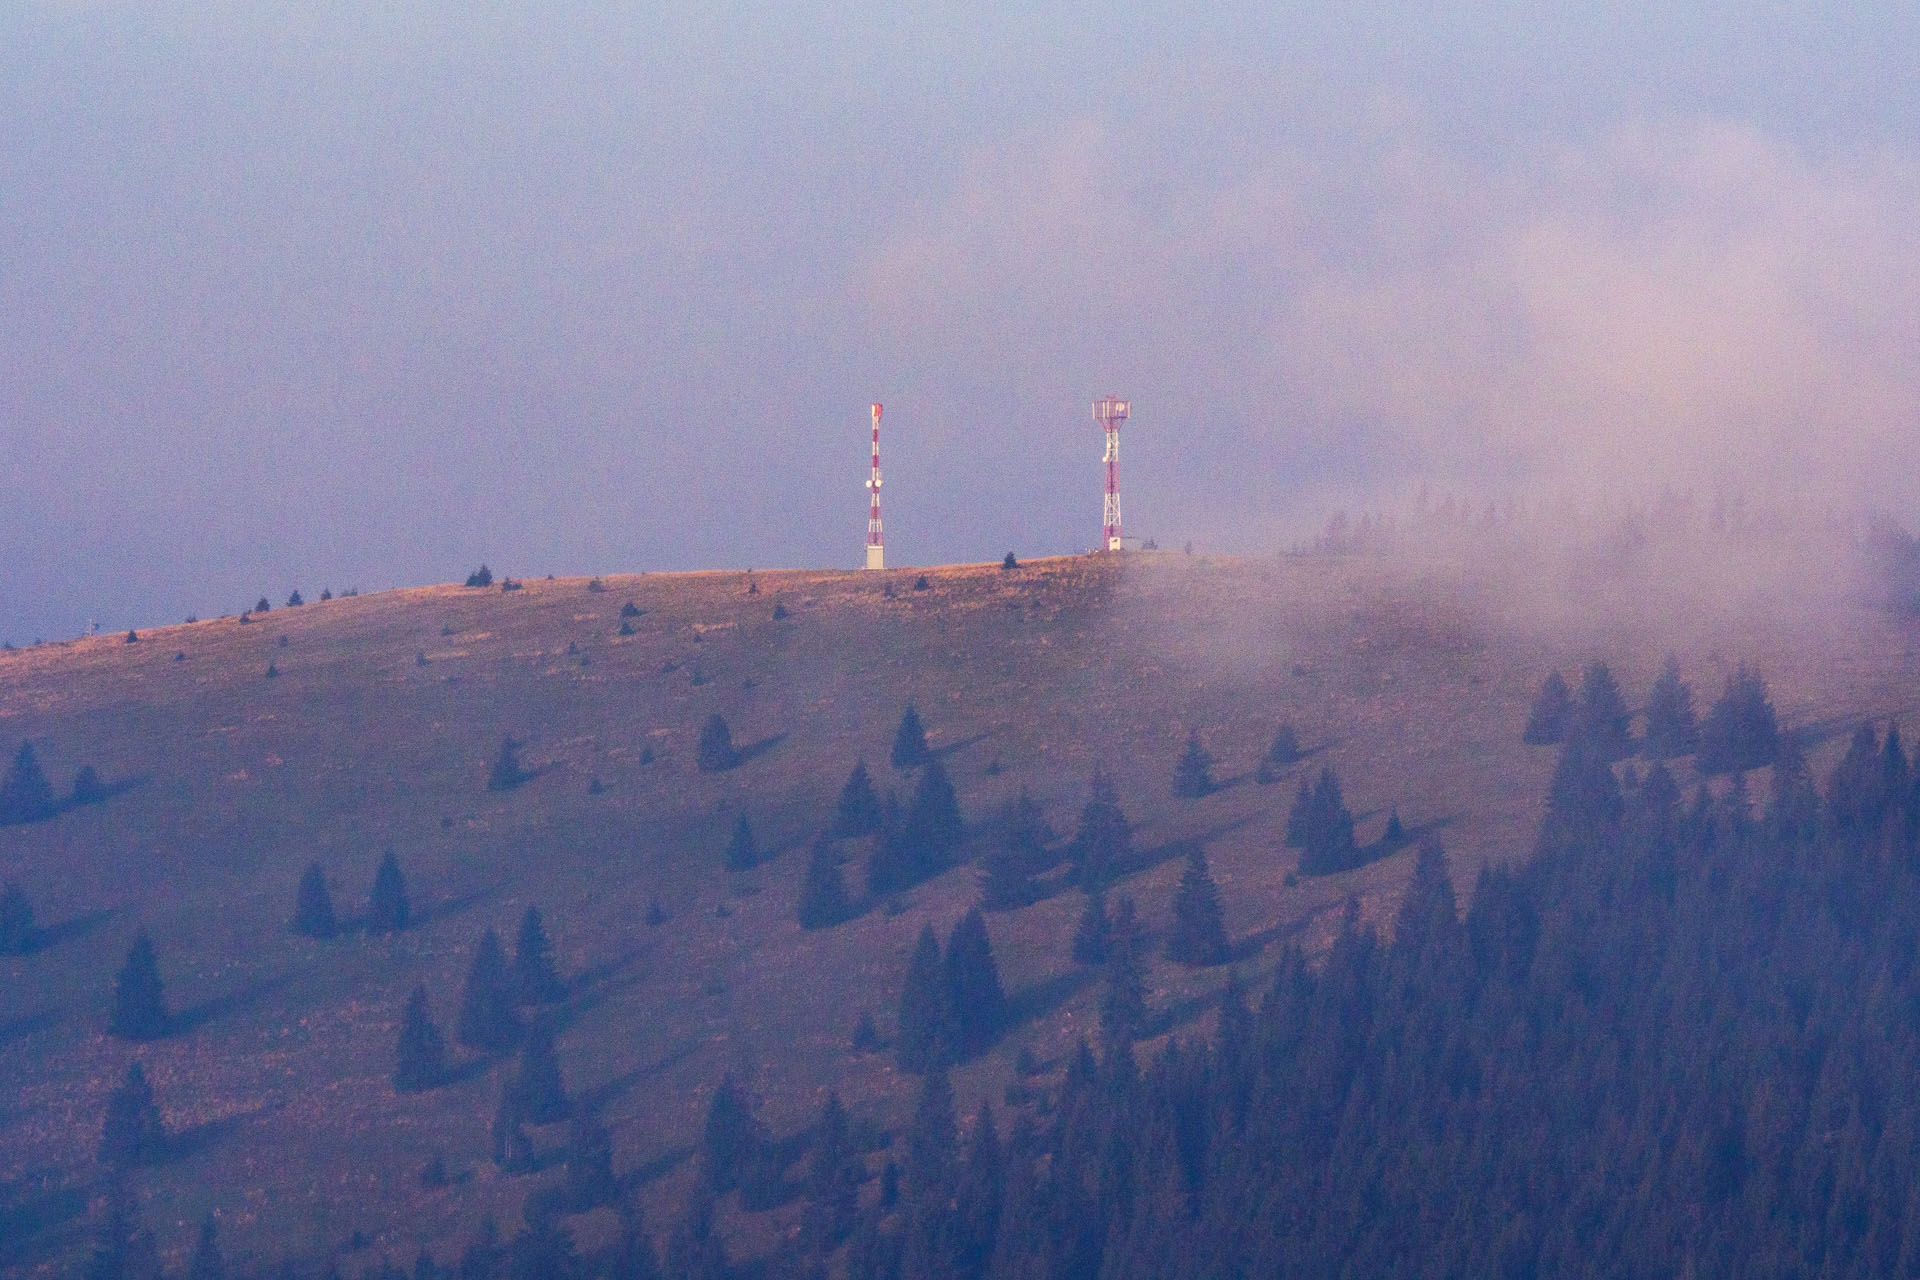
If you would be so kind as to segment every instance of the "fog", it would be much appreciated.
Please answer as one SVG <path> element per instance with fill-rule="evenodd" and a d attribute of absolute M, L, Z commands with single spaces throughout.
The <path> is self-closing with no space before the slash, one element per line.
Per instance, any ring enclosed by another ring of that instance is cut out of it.
<path fill-rule="evenodd" d="M 448 580 L 481 562 L 513 573 L 857 563 L 864 526 L 865 403 L 885 401 L 889 557 L 905 564 L 1080 550 L 1098 535 L 1098 440 L 1086 401 L 1109 389 L 1135 400 L 1122 456 L 1129 532 L 1246 553 L 1275 551 L 1337 506 L 1407 499 L 1423 483 L 1479 501 L 1634 503 L 1663 488 L 1823 512 L 1913 511 L 1920 380 L 1920 16 L 1895 4 L 1677 16 L 1649 3 L 1582 18 L 1482 3 L 1438 19 L 1407 5 L 1336 17 L 1305 5 L 1214 10 L 1073 5 L 982 15 L 962 7 L 400 3 L 143 5 L 25 0 L 0 16 L 0 639 L 237 611 L 259 595 Z"/>

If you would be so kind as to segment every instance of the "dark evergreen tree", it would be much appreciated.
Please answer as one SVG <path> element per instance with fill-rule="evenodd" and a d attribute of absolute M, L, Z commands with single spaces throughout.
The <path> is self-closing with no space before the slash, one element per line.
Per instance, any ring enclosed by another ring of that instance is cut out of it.
<path fill-rule="evenodd" d="M 1882 785 L 1880 740 L 1872 722 L 1862 722 L 1855 731 L 1848 749 L 1829 776 L 1826 807 L 1829 827 L 1841 835 L 1856 836 L 1877 829 L 1889 799 Z"/>
<path fill-rule="evenodd" d="M 109 1183 L 106 1213 L 92 1247 L 84 1273 L 86 1280 L 162 1280 L 163 1272 L 152 1232 L 145 1227 L 139 1211 L 137 1200 L 125 1179 L 115 1178 Z"/>
<path fill-rule="evenodd" d="M 190 1259 L 186 1274 L 186 1280 L 225 1280 L 226 1270 L 224 1259 L 218 1245 L 216 1224 L 213 1216 L 209 1215 L 202 1220 L 196 1245 Z"/>
<path fill-rule="evenodd" d="M 1390 811 L 1389 818 L 1382 837 L 1383 844 L 1390 849 L 1396 848 L 1407 842 L 1407 833 L 1395 806 Z"/>
<path fill-rule="evenodd" d="M 722 772 L 734 767 L 741 761 L 733 742 L 730 728 L 724 718 L 716 713 L 708 716 L 702 727 L 696 754 L 697 768 L 703 772 Z"/>
<path fill-rule="evenodd" d="M 945 1069 L 941 1066 L 926 1073 L 905 1137 L 900 1190 L 903 1210 L 902 1277 L 937 1275 L 945 1270 L 950 1208 L 957 1182 L 958 1133 L 953 1091 Z"/>
<path fill-rule="evenodd" d="M 706 1184 L 717 1193 L 723 1193 L 739 1185 L 761 1159 L 770 1137 L 762 1123 L 754 1116 L 749 1100 L 729 1073 L 714 1092 L 703 1127 L 701 1155 Z"/>
<path fill-rule="evenodd" d="M 508 1243 L 504 1280 L 585 1280 L 587 1273 L 570 1231 L 550 1212 L 529 1212 L 524 1226 Z"/>
<path fill-rule="evenodd" d="M 740 872 L 749 870 L 757 864 L 759 856 L 754 837 L 748 818 L 744 812 L 737 816 L 725 854 L 725 866 L 729 871 Z"/>
<path fill-rule="evenodd" d="M 552 1028 L 545 1019 L 535 1020 L 525 1034 L 516 1071 L 511 1084 L 520 1116 L 528 1123 L 538 1125 L 553 1124 L 568 1117 L 571 1110 L 556 1053 Z"/>
<path fill-rule="evenodd" d="M 1170 959 L 1189 965 L 1206 966 L 1224 963 L 1230 954 L 1219 890 L 1212 876 L 1203 852 L 1196 846 L 1190 852 L 1174 899 L 1172 927 L 1165 948 Z"/>
<path fill-rule="evenodd" d="M 1190 732 L 1185 747 L 1175 769 L 1173 781 L 1173 793 L 1178 798 L 1198 798 L 1210 794 L 1216 788 L 1211 773 L 1213 759 L 1200 742 L 1197 732 Z"/>
<path fill-rule="evenodd" d="M 432 1021 L 427 991 L 423 984 L 416 984 L 407 1001 L 396 1046 L 392 1083 L 397 1092 L 407 1093 L 432 1088 L 445 1078 L 447 1063 L 446 1045 L 439 1029 Z"/>
<path fill-rule="evenodd" d="M 1531 710 L 1523 736 L 1523 742 L 1535 745 L 1555 745 L 1564 741 L 1573 723 L 1574 707 L 1570 689 L 1556 669 L 1545 678 Z"/>
<path fill-rule="evenodd" d="M 32 950 L 36 940 L 33 907 L 23 889 L 16 882 L 8 882 L 0 893 L 0 955 L 23 955 Z"/>
<path fill-rule="evenodd" d="M 1104 965 L 1108 958 L 1111 939 L 1111 923 L 1107 912 L 1104 889 L 1096 888 L 1085 894 L 1085 902 L 1072 943 L 1072 956 L 1076 963 L 1087 965 Z"/>
<path fill-rule="evenodd" d="M 931 924 L 923 927 L 909 962 L 900 999 L 896 1048 L 900 1066 L 907 1071 L 922 1072 L 930 1070 L 944 1060 L 946 1048 L 952 1041 L 940 946 Z"/>
<path fill-rule="evenodd" d="M 1290 722 L 1282 724 L 1278 729 L 1264 758 L 1276 766 L 1283 767 L 1290 766 L 1302 759 L 1303 755 L 1294 726 Z"/>
<path fill-rule="evenodd" d="M 624 1199 L 619 1205 L 619 1231 L 604 1272 L 605 1280 L 661 1280 L 660 1264 L 639 1203 Z"/>
<path fill-rule="evenodd" d="M 323 871 L 317 862 L 310 862 L 304 872 L 297 888 L 295 911 L 291 924 L 293 931 L 304 936 L 323 939 L 334 937 L 339 929 Z"/>
<path fill-rule="evenodd" d="M 31 742 L 22 742 L 4 779 L 0 779 L 0 825 L 37 821 L 52 815 L 58 808 L 53 790 L 39 762 Z"/>
<path fill-rule="evenodd" d="M 809 1203 L 801 1228 L 808 1250 L 821 1255 L 829 1253 L 851 1234 L 858 1211 L 859 1188 L 865 1175 L 846 1112 L 837 1093 L 831 1091 L 812 1132 L 805 1190 Z"/>
<path fill-rule="evenodd" d="M 1082 812 L 1078 829 L 1069 850 L 1077 882 L 1088 891 L 1104 889 L 1118 873 L 1131 851 L 1131 828 L 1119 804 L 1116 790 L 1111 780 L 1097 771 L 1092 781 L 1090 797 Z"/>
<path fill-rule="evenodd" d="M 891 763 L 895 769 L 907 769 L 916 768 L 928 762 L 931 757 L 926 741 L 924 727 L 914 704 L 910 699 L 897 729 L 891 753 Z"/>
<path fill-rule="evenodd" d="M 519 754 L 522 744 L 508 736 L 504 736 L 489 772 L 487 790 L 494 792 L 502 792 L 512 790 L 528 780 L 530 776 L 520 764 Z"/>
<path fill-rule="evenodd" d="M 694 1190 L 688 1209 L 668 1235 L 663 1270 L 665 1280 L 730 1280 L 732 1271 L 724 1245 L 715 1230 L 713 1192 L 703 1184 Z"/>
<path fill-rule="evenodd" d="M 1691 686 L 1681 679 L 1678 660 L 1670 653 L 1650 692 L 1646 713 L 1647 728 L 1642 752 L 1650 759 L 1668 759 L 1690 754 L 1698 744 L 1698 729 Z"/>
<path fill-rule="evenodd" d="M 835 842 L 823 833 L 812 844 L 799 898 L 797 913 L 801 927 L 811 930 L 830 927 L 849 919 L 854 911 L 845 883 Z"/>
<path fill-rule="evenodd" d="M 165 1004 L 163 987 L 154 950 L 149 936 L 143 928 L 136 935 L 123 965 L 116 976 L 114 988 L 110 1030 L 115 1036 L 136 1041 L 153 1040 L 166 1036 L 172 1020 Z"/>
<path fill-rule="evenodd" d="M 98 803 L 108 798 L 108 789 L 95 766 L 88 764 L 81 767 L 76 774 L 70 790 L 69 802 L 76 806 Z"/>
<path fill-rule="evenodd" d="M 1118 901 L 1113 915 L 1104 986 L 1099 1006 L 1099 1013 L 1103 1052 L 1109 1063 L 1130 1054 L 1131 1045 L 1141 1034 L 1146 1022 L 1145 976 L 1139 927 L 1132 898 L 1123 896 Z"/>
<path fill-rule="evenodd" d="M 1630 714 L 1618 684 L 1606 664 L 1595 661 L 1585 669 L 1570 731 L 1612 761 L 1631 753 Z"/>
<path fill-rule="evenodd" d="M 876 893 L 893 892 L 940 873 L 948 867 L 963 833 L 963 824 L 952 784 L 938 759 L 929 759 L 922 771 L 907 810 L 897 830 L 887 833 L 869 868 L 869 887 Z"/>
<path fill-rule="evenodd" d="M 157 1162 L 164 1156 L 169 1140 L 167 1131 L 142 1065 L 137 1061 L 130 1065 L 121 1083 L 109 1096 L 98 1151 L 101 1162 L 116 1169 Z"/>
<path fill-rule="evenodd" d="M 370 892 L 367 919 L 367 932 L 377 935 L 406 930 L 411 924 L 410 905 L 403 877 L 393 850 L 389 848 L 383 855 Z"/>
<path fill-rule="evenodd" d="M 1001 567 L 1003 571 L 1010 571 L 1018 569 L 1020 567 L 1015 555 L 1012 551 L 1008 551 L 1005 555 L 1001 563 Z"/>
<path fill-rule="evenodd" d="M 858 760 L 840 792 L 832 834 L 844 838 L 855 838 L 870 835 L 881 829 L 881 806 L 864 760 Z"/>
<path fill-rule="evenodd" d="M 987 910 L 1005 910 L 1027 905 L 1038 895 L 1033 876 L 1046 865 L 1047 857 L 1046 844 L 1053 837 L 1042 813 L 1024 786 L 1000 825 L 993 847 L 981 858 L 981 903 Z"/>
<path fill-rule="evenodd" d="M 983 1102 L 976 1116 L 966 1157 L 959 1173 L 952 1219 L 951 1242 L 947 1252 L 957 1280 L 978 1280 L 987 1272 L 999 1226 L 1006 1188 L 1006 1162 L 990 1106 Z"/>
<path fill-rule="evenodd" d="M 1300 782 L 1286 822 L 1285 835 L 1285 845 L 1296 849 L 1305 847 L 1313 804 L 1313 794 L 1311 784 L 1304 776 Z"/>
<path fill-rule="evenodd" d="M 1345 804 L 1337 776 L 1329 766 L 1323 768 L 1311 794 L 1304 822 L 1299 869 L 1303 875 L 1324 875 L 1348 869 L 1358 864 L 1359 852 L 1355 842 L 1353 816 Z"/>
<path fill-rule="evenodd" d="M 537 907 L 529 905 L 524 912 L 519 926 L 512 966 L 512 979 L 516 996 L 521 1003 L 536 1005 L 549 1004 L 563 998 L 566 986 L 558 974 L 553 957 L 553 949 Z"/>
<path fill-rule="evenodd" d="M 943 959 L 943 982 L 947 1006 L 947 1023 L 954 1057 L 971 1056 L 990 1044 L 1003 1025 L 1006 1014 L 1006 1002 L 982 911 L 975 907 L 952 930 Z"/>
<path fill-rule="evenodd" d="M 565 1155 L 565 1180 L 563 1188 L 568 1209 L 577 1213 L 616 1203 L 619 1189 L 612 1165 L 613 1154 L 611 1137 L 605 1125 L 589 1112 L 581 1108 L 573 1115 Z"/>
<path fill-rule="evenodd" d="M 456 1029 L 456 1038 L 461 1044 L 490 1053 L 502 1052 L 514 1045 L 520 1037 L 521 1027 L 515 1011 L 513 986 L 502 946 L 496 932 L 489 927 L 482 937 L 466 977 Z"/>
<path fill-rule="evenodd" d="M 1779 752 L 1780 736 L 1777 719 L 1763 678 L 1743 664 L 1728 680 L 1721 697 L 1714 703 L 1701 727 L 1697 765 L 1704 773 L 1715 774 L 1763 767 L 1772 763 Z"/>
<path fill-rule="evenodd" d="M 487 588 L 492 586 L 494 579 L 489 567 L 483 563 L 479 568 L 468 575 L 464 585 L 469 588 Z"/>

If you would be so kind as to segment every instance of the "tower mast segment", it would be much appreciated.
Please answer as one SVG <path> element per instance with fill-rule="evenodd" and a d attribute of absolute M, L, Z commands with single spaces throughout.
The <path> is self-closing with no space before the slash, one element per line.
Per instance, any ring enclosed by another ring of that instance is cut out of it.
<path fill-rule="evenodd" d="M 880 427 L 883 405 L 874 402 L 871 406 L 872 430 L 871 470 L 867 485 L 870 495 L 870 507 L 866 546 L 866 569 L 871 570 L 884 569 L 884 546 L 880 500 L 880 492 L 882 481 L 879 446 Z"/>
<path fill-rule="evenodd" d="M 1102 424 L 1105 440 L 1105 496 L 1103 522 L 1103 537 L 1105 548 L 1110 551 L 1122 550 L 1121 513 L 1118 464 L 1120 424 L 1129 418 L 1131 402 L 1108 395 L 1094 401 L 1092 405 L 1093 418 Z"/>

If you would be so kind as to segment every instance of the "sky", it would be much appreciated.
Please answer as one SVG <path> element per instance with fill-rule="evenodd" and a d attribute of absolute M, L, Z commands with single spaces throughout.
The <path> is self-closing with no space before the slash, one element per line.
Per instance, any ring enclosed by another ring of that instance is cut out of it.
<path fill-rule="evenodd" d="M 1634 502 L 1663 486 L 1914 518 L 1920 504 L 1920 9 L 1904 3 L 1518 5 L 725 3 L 14 0 L 0 7 L 0 637 L 18 642 L 240 611 L 259 596 L 455 580 L 480 563 L 520 575 L 861 563 L 868 401 L 883 401 L 889 560 L 910 565 L 1084 550 L 1100 533 L 1100 441 L 1088 402 L 1108 391 L 1133 399 L 1121 457 L 1128 534 L 1269 553 L 1343 503 L 1387 502 L 1424 484 L 1474 497 Z"/>

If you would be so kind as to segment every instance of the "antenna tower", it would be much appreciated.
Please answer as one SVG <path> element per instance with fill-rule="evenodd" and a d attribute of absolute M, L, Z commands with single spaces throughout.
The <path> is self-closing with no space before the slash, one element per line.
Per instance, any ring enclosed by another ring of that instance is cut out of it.
<path fill-rule="evenodd" d="M 880 498 L 882 480 L 879 447 L 880 426 L 883 408 L 880 403 L 872 403 L 871 407 L 872 431 L 871 472 L 866 486 L 870 494 L 870 507 L 866 546 L 866 569 L 871 570 L 884 569 L 884 550 Z"/>
<path fill-rule="evenodd" d="M 1103 524 L 1104 547 L 1110 551 L 1122 550 L 1121 513 L 1118 464 L 1120 424 L 1129 418 L 1131 402 L 1107 395 L 1092 403 L 1092 418 L 1101 423 L 1105 438 L 1105 494 Z"/>

